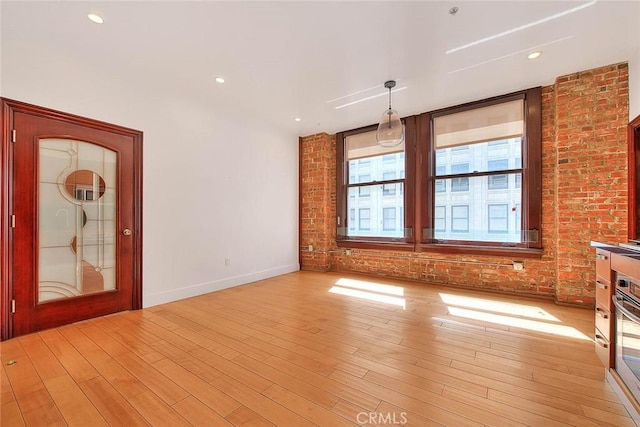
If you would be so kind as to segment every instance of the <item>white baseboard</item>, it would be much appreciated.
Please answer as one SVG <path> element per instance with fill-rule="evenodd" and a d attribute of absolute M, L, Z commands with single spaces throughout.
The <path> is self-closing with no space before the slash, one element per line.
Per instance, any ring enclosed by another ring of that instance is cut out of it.
<path fill-rule="evenodd" d="M 297 271 L 300 269 L 299 263 L 290 265 L 227 278 L 205 283 L 197 284 L 162 292 L 148 294 L 143 292 L 143 307 L 145 308 L 167 303 L 204 294 L 257 281 Z"/>

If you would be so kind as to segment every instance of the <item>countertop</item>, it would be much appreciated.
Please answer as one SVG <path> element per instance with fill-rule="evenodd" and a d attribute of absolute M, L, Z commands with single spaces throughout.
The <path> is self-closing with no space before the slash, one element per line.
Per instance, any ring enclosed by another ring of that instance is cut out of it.
<path fill-rule="evenodd" d="M 627 255 L 633 257 L 640 257 L 640 244 L 636 249 L 620 246 L 617 244 L 611 244 L 594 241 L 591 241 L 590 245 L 591 247 L 600 248 L 609 251 L 609 252 L 623 255 Z"/>

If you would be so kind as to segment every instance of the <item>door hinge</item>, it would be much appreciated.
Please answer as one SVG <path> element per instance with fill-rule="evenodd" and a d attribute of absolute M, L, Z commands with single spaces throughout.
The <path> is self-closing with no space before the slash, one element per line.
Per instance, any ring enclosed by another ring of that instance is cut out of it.
<path fill-rule="evenodd" d="M 17 132 L 14 128 L 12 131 L 12 142 L 15 143 L 17 138 Z"/>
<path fill-rule="evenodd" d="M 15 228 L 16 220 L 15 215 L 11 215 L 11 228 Z"/>
<path fill-rule="evenodd" d="M 339 216 L 337 216 L 337 225 L 340 226 L 341 224 L 341 217 Z"/>
<path fill-rule="evenodd" d="M 15 313 L 15 308 L 16 304 L 15 303 L 15 299 L 13 299 L 11 305 L 11 312 L 12 314 Z"/>

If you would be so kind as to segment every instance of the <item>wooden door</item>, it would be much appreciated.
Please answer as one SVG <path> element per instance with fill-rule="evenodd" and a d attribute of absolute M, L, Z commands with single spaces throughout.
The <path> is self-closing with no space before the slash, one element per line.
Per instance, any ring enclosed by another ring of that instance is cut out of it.
<path fill-rule="evenodd" d="M 2 246 L 8 253 L 4 258 L 11 272 L 3 275 L 3 287 L 12 303 L 6 309 L 7 318 L 6 338 L 107 314 L 141 307 L 141 132 L 4 99 L 6 135 L 11 140 L 9 149 L 4 150 L 11 172 L 5 204 L 9 230 Z"/>

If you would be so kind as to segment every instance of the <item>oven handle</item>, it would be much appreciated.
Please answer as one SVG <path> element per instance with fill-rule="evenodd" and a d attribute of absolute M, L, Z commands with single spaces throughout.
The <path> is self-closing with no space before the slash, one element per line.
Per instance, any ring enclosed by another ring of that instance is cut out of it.
<path fill-rule="evenodd" d="M 615 307 L 621 312 L 635 323 L 640 324 L 640 318 L 624 307 L 622 303 L 623 299 L 623 298 L 616 295 L 612 295 L 612 301 Z"/>

